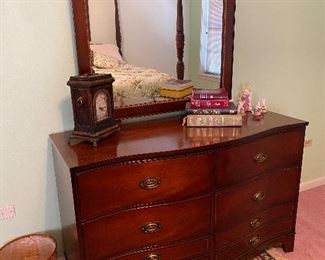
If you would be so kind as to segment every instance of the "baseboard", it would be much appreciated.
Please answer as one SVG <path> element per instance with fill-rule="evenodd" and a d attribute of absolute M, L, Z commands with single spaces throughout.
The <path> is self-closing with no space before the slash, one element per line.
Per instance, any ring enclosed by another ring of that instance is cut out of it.
<path fill-rule="evenodd" d="M 325 176 L 323 177 L 321 177 L 310 181 L 304 182 L 300 184 L 300 192 L 307 190 L 323 185 L 325 185 Z"/>

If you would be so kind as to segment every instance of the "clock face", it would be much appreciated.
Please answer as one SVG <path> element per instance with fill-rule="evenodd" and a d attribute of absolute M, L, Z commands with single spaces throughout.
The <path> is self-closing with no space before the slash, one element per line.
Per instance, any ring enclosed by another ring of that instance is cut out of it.
<path fill-rule="evenodd" d="M 108 102 L 108 95 L 107 93 L 103 91 L 99 91 L 95 97 L 96 119 L 97 122 L 107 119 L 109 117 Z"/>

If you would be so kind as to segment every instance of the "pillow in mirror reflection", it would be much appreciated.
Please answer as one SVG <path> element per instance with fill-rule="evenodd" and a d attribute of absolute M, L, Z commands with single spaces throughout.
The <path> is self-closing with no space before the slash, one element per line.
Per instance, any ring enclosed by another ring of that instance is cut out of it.
<path fill-rule="evenodd" d="M 91 50 L 105 55 L 106 56 L 112 57 L 116 59 L 121 62 L 125 62 L 124 61 L 121 55 L 120 55 L 118 47 L 114 44 L 90 44 L 90 48 Z"/>
<path fill-rule="evenodd" d="M 108 69 L 112 69 L 117 68 L 123 64 L 124 64 L 124 61 L 121 62 L 121 61 L 113 57 L 105 55 L 101 53 L 94 51 L 92 51 L 92 65 L 98 68 Z"/>

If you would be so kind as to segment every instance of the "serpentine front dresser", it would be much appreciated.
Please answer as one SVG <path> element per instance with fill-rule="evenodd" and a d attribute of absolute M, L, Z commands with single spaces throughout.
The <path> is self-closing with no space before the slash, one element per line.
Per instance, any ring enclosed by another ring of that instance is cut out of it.
<path fill-rule="evenodd" d="M 306 122 L 270 112 L 261 121 L 254 121 L 251 116 L 244 116 L 242 127 L 214 128 L 190 128 L 182 127 L 182 117 L 176 117 L 121 125 L 121 131 L 101 142 L 95 147 L 87 143 L 68 143 L 70 132 L 60 133 L 51 135 L 65 250 L 68 259 L 122 259 L 168 260 L 179 259 L 246 259 L 259 253 L 268 246 L 279 245 L 286 251 L 293 251 L 296 216 L 304 141 Z"/>

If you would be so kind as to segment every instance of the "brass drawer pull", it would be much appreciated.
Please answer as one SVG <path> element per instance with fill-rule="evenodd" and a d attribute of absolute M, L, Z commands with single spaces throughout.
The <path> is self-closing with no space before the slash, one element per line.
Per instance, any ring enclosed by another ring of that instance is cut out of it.
<path fill-rule="evenodd" d="M 143 259 L 145 260 L 160 260 L 161 256 L 160 258 L 160 255 L 156 254 L 152 254 L 148 255 L 148 256 Z"/>
<path fill-rule="evenodd" d="M 260 218 L 257 218 L 253 220 L 250 222 L 250 226 L 253 230 L 254 229 L 260 226 L 261 225 L 261 221 Z"/>
<path fill-rule="evenodd" d="M 147 223 L 142 226 L 141 227 L 141 231 L 142 229 L 143 233 L 148 234 L 154 233 L 160 230 L 161 224 L 157 222 L 151 222 Z"/>
<path fill-rule="evenodd" d="M 265 192 L 259 191 L 260 192 L 256 192 L 253 196 L 253 200 L 256 201 L 262 201 L 265 197 L 266 196 Z"/>
<path fill-rule="evenodd" d="M 267 158 L 267 155 L 263 153 L 259 153 L 255 155 L 254 158 L 254 159 L 256 163 L 260 163 L 264 162 Z"/>
<path fill-rule="evenodd" d="M 140 187 L 145 190 L 149 190 L 154 189 L 159 187 L 161 182 L 159 178 L 157 177 L 149 177 L 139 182 Z"/>
<path fill-rule="evenodd" d="M 76 102 L 76 103 L 80 108 L 83 104 L 83 98 L 81 97 L 79 97 Z"/>
<path fill-rule="evenodd" d="M 249 240 L 249 244 L 253 246 L 257 245 L 260 241 L 260 238 L 257 236 L 254 237 Z"/>

